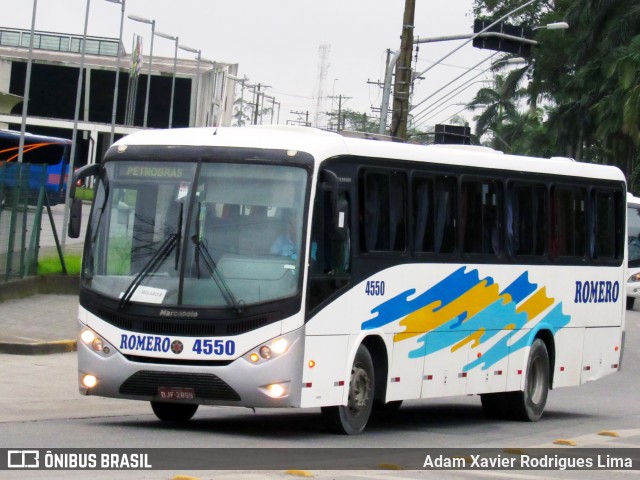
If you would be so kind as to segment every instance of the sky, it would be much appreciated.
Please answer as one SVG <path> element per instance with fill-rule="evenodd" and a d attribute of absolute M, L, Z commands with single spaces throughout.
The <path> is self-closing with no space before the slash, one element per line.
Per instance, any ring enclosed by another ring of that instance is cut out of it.
<path fill-rule="evenodd" d="M 323 97 L 343 95 L 342 107 L 373 116 L 371 106 L 380 108 L 382 89 L 375 83 L 383 81 L 388 49 L 399 50 L 404 0 L 226 0 L 126 0 L 125 13 L 156 20 L 156 30 L 179 38 L 179 44 L 202 50 L 202 57 L 216 61 L 239 64 L 238 76 L 247 76 L 250 83 L 268 85 L 266 93 L 280 103 L 280 124 L 297 120 L 299 116 L 290 112 L 308 112 L 313 122 L 318 103 L 322 113 L 337 108 L 337 99 L 316 100 L 321 85 Z M 424 102 L 413 113 L 424 110 L 422 127 L 444 122 L 463 107 L 483 85 L 479 80 L 491 78 L 488 74 L 479 73 L 490 65 L 490 59 L 475 67 L 493 52 L 473 48 L 469 43 L 429 70 L 414 87 L 413 104 Z M 472 33 L 473 17 L 471 11 L 474 0 L 417 0 L 414 35 L 429 38 Z M 53 32 L 83 34 L 87 0 L 37 0 L 35 29 Z M 90 0 L 88 35 L 119 37 L 121 5 L 104 0 Z M 30 29 L 33 11 L 33 0 L 0 0 L 3 13 L 0 26 Z M 416 70 L 423 71 L 460 46 L 463 40 L 421 44 Z M 145 55 L 149 49 L 151 26 L 125 18 L 123 40 L 126 51 L 130 54 L 133 36 L 137 34 L 143 36 Z M 174 42 L 157 36 L 154 41 L 154 56 L 174 57 Z M 320 48 L 328 44 L 324 82 L 320 81 L 321 63 Z M 194 58 L 194 54 L 179 49 L 179 58 Z M 447 101 L 446 94 L 457 88 L 461 90 Z M 467 111 L 460 113 L 471 122 L 474 114 Z M 444 97 L 442 107 L 436 104 Z M 459 81 L 453 79 L 466 73 Z"/>

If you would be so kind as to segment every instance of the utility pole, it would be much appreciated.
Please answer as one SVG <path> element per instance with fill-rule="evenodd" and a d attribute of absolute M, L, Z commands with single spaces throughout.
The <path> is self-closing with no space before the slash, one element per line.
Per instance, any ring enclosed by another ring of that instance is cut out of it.
<path fill-rule="evenodd" d="M 345 126 L 345 120 L 343 115 L 342 114 L 342 99 L 347 100 L 353 98 L 351 97 L 346 97 L 342 95 L 337 95 L 339 96 L 330 96 L 329 98 L 333 100 L 337 99 L 338 101 L 337 126 L 337 131 L 343 130 Z"/>
<path fill-rule="evenodd" d="M 254 102 L 255 108 L 253 114 L 253 119 L 252 124 L 254 125 L 258 125 L 259 105 L 260 97 L 261 83 L 258 83 L 255 90 L 254 91 Z"/>
<path fill-rule="evenodd" d="M 254 103 L 255 109 L 253 112 L 253 118 L 252 125 L 258 125 L 258 119 L 260 116 L 260 124 L 262 120 L 262 108 L 264 104 L 264 98 L 265 94 L 260 90 L 263 88 L 271 88 L 271 86 L 258 83 L 254 89 Z"/>
<path fill-rule="evenodd" d="M 413 46 L 413 35 L 415 12 L 415 0 L 405 0 L 405 8 L 403 20 L 400 55 L 396 66 L 391 131 L 391 135 L 405 140 L 407 136 L 407 123 L 409 108 L 410 91 L 412 80 L 412 75 L 411 66 Z"/>
<path fill-rule="evenodd" d="M 297 121 L 297 123 L 303 123 L 305 127 L 306 126 L 311 126 L 311 124 L 309 122 L 309 111 L 307 110 L 306 112 L 298 111 L 290 111 L 291 114 L 302 116 L 303 114 L 305 117 L 305 121 L 303 122 L 300 120 Z"/>

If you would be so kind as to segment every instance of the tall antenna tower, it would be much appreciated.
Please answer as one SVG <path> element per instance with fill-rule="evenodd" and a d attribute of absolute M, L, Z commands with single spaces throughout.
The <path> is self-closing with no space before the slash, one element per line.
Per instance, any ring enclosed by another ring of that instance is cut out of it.
<path fill-rule="evenodd" d="M 328 70 L 330 65 L 328 61 L 329 60 L 331 45 L 329 44 L 323 44 L 319 46 L 318 53 L 319 58 L 318 65 L 318 81 L 316 91 L 316 110 L 314 120 L 314 124 L 316 127 L 320 126 L 321 117 L 324 111 L 325 111 L 324 104 L 325 99 L 324 92 Z"/>

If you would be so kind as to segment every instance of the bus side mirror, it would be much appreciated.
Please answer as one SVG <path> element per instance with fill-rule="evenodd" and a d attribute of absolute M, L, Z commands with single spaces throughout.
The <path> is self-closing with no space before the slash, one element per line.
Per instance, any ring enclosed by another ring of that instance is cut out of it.
<path fill-rule="evenodd" d="M 69 193 L 69 198 L 75 199 L 75 194 L 76 186 L 80 180 L 83 180 L 88 177 L 97 175 L 99 172 L 100 164 L 89 164 L 91 165 L 86 165 L 80 168 L 74 172 Z M 77 238 L 76 236 L 71 238 Z"/>
<path fill-rule="evenodd" d="M 80 234 L 81 227 L 82 209 L 82 200 L 78 198 L 73 198 L 70 209 L 70 213 L 68 227 L 68 236 L 71 238 L 79 238 Z"/>

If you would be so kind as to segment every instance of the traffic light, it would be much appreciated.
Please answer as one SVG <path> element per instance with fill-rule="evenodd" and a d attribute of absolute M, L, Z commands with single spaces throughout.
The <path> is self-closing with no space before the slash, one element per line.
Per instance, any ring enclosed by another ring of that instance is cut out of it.
<path fill-rule="evenodd" d="M 493 50 L 515 54 L 525 58 L 531 57 L 531 46 L 536 42 L 532 40 L 533 34 L 533 30 L 529 27 L 509 25 L 503 22 L 495 25 L 485 32 L 481 33 L 477 37 L 473 39 L 473 46 L 477 48 Z M 476 19 L 474 22 L 474 34 L 479 33 L 494 22 L 493 20 L 482 20 Z"/>
<path fill-rule="evenodd" d="M 462 126 L 441 124 L 435 124 L 435 135 L 434 144 L 459 144 L 470 145 L 470 127 L 466 126 Z"/>

